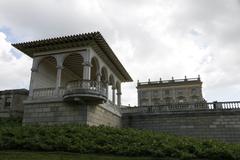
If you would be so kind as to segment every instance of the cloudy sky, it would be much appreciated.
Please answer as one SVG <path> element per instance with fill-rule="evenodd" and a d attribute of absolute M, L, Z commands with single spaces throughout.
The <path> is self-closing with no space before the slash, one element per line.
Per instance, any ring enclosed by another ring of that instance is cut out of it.
<path fill-rule="evenodd" d="M 217 101 L 240 100 L 240 8 L 240 0 L 234 0 L 141 0 L 41 0 L 37 1 L 29 0 L 0 0 L 0 89 L 23 88 L 29 88 L 30 71 L 32 60 L 14 48 L 9 44 L 13 43 L 65 35 L 96 31 L 100 31 L 134 80 L 132 83 L 127 83 L 123 85 L 123 104 L 137 105 L 137 97 L 136 84 L 137 80 L 145 81 L 149 78 L 152 80 L 167 79 L 171 79 L 172 76 L 176 78 L 193 77 L 200 75 L 203 82 L 203 93 L 206 100 L 210 101 L 219 100 Z"/>

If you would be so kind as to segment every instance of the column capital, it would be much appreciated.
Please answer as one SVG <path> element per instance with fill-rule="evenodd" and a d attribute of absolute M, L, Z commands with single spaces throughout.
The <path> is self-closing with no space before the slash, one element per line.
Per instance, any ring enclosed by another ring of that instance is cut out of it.
<path fill-rule="evenodd" d="M 92 66 L 90 62 L 88 61 L 86 61 L 81 64 L 84 66 L 90 66 L 91 67 Z"/>

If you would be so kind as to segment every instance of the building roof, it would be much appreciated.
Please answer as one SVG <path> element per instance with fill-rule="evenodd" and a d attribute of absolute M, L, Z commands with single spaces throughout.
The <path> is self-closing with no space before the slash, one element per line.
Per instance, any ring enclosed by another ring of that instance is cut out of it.
<path fill-rule="evenodd" d="M 9 90 L 4 90 L 0 91 L 0 95 L 13 94 L 19 94 L 24 95 L 28 95 L 29 91 L 26 89 L 13 89 Z"/>
<path fill-rule="evenodd" d="M 166 80 L 154 81 L 150 81 L 150 80 L 147 82 L 138 82 L 137 84 L 137 88 L 141 88 L 156 87 L 165 87 L 174 86 L 189 85 L 198 84 L 202 84 L 202 82 L 199 76 L 198 78 L 194 78 L 176 79 Z"/>
<path fill-rule="evenodd" d="M 96 48 L 96 45 L 104 52 L 107 57 L 113 64 L 121 74 L 124 78 L 125 82 L 129 81 L 133 81 L 131 77 L 118 59 L 112 50 L 103 37 L 100 32 L 92 32 L 90 33 L 86 33 L 74 35 L 59 37 L 40 40 L 12 44 L 14 47 L 28 55 L 28 56 L 33 57 L 34 53 L 50 51 L 51 50 L 66 49 L 64 48 L 80 47 L 88 45 L 90 45 Z"/>

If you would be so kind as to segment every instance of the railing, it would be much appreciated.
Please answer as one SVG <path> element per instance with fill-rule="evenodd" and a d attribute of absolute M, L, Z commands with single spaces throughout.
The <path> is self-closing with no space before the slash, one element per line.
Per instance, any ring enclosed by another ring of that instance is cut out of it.
<path fill-rule="evenodd" d="M 81 89 L 88 90 L 92 91 L 97 92 L 102 95 L 106 97 L 107 97 L 107 85 L 106 85 L 103 83 L 98 81 L 84 80 L 78 81 L 80 80 L 75 80 L 77 81 L 72 81 L 68 83 L 66 88 L 66 92 L 68 92 L 68 93 L 77 89 Z"/>
<path fill-rule="evenodd" d="M 60 87 L 58 92 L 58 96 L 61 97 L 63 96 L 65 92 L 65 88 L 64 87 Z"/>
<path fill-rule="evenodd" d="M 148 106 L 132 107 L 121 107 L 121 113 L 156 113 L 165 112 L 184 111 L 205 110 L 232 110 L 236 109 L 240 110 L 240 101 L 234 101 L 230 102 L 214 102 L 210 103 L 204 102 L 198 103 L 174 104 L 169 104 L 152 106 Z"/>
<path fill-rule="evenodd" d="M 43 98 L 47 97 L 51 97 L 55 96 L 55 88 L 40 88 L 38 89 L 34 89 L 33 92 L 33 98 L 42 98 L 45 97 Z"/>
<path fill-rule="evenodd" d="M 186 79 L 178 79 L 166 80 L 154 81 L 142 82 L 138 82 L 138 85 L 142 85 L 153 84 L 159 84 L 164 83 L 162 84 L 171 83 L 186 82 L 186 81 L 190 82 L 188 81 L 200 81 L 200 78 L 188 78 Z"/>

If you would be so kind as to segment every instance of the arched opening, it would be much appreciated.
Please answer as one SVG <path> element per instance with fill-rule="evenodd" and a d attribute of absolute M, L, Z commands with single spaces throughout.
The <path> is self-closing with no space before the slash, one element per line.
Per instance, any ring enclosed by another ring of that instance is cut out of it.
<path fill-rule="evenodd" d="M 71 54 L 66 57 L 63 63 L 63 68 L 61 82 L 62 82 L 62 86 L 66 86 L 68 82 L 76 80 L 82 80 L 83 78 L 83 65 L 82 67 L 83 62 L 83 58 L 80 54 L 76 53 L 72 54 Z"/>
<path fill-rule="evenodd" d="M 32 86 L 33 89 L 40 88 L 55 88 L 56 84 L 56 76 L 57 72 L 56 65 L 57 63 L 55 57 L 49 56 L 48 57 L 44 57 L 39 63 L 37 69 L 38 67 L 38 73 L 37 71 L 35 77 L 34 75 L 34 80 Z"/>
<path fill-rule="evenodd" d="M 91 69 L 91 78 L 89 78 L 93 81 L 97 81 L 98 79 L 98 77 L 97 77 L 100 72 L 99 71 L 99 63 L 96 57 L 93 57 L 91 60 L 91 66 L 92 64 Z"/>

